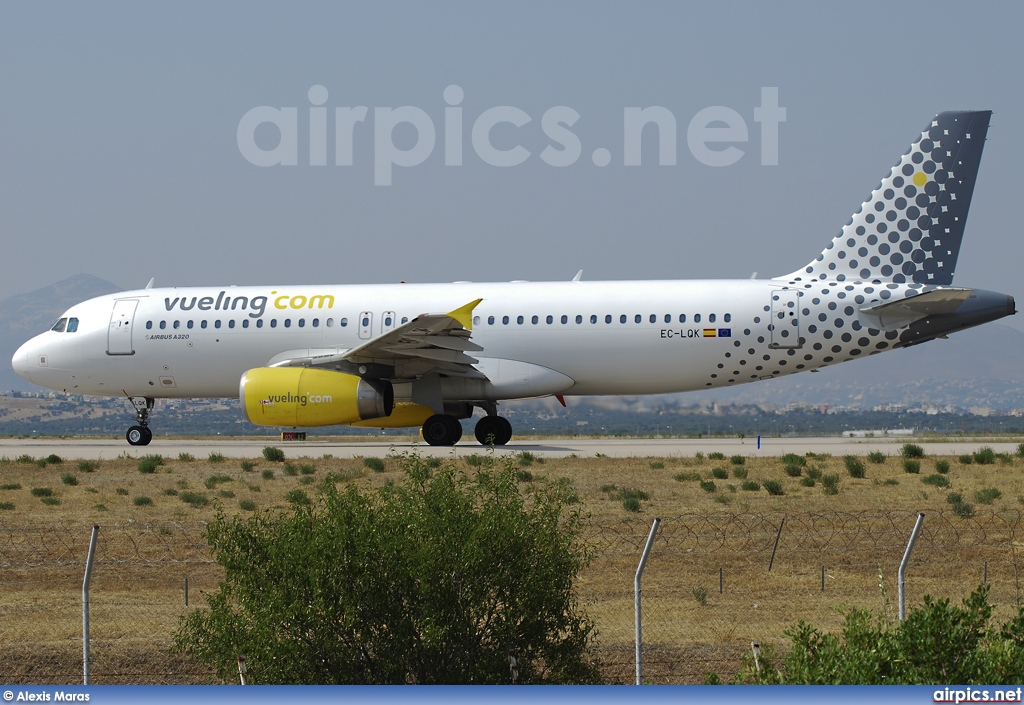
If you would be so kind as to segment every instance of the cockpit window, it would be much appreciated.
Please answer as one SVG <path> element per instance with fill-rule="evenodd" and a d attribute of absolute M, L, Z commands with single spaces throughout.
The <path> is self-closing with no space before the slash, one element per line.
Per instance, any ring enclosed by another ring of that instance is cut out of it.
<path fill-rule="evenodd" d="M 75 317 L 70 317 L 68 321 L 66 332 L 71 333 L 76 332 L 78 328 L 79 319 Z"/>
<path fill-rule="evenodd" d="M 51 330 L 57 332 L 64 332 L 67 322 L 67 318 L 61 318 L 52 326 Z"/>

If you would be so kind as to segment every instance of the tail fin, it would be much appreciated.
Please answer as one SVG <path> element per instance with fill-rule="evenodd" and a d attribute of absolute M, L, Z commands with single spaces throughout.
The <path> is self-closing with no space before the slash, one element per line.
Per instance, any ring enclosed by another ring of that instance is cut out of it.
<path fill-rule="evenodd" d="M 945 112 L 935 117 L 881 183 L 824 251 L 804 268 L 779 279 L 800 280 L 848 280 L 949 285 L 952 281 L 988 127 L 991 111 Z"/>

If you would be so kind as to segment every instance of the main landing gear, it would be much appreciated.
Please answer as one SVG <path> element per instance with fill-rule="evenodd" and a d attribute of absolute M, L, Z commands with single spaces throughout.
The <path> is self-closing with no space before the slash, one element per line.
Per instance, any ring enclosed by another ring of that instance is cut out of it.
<path fill-rule="evenodd" d="M 422 435 L 428 444 L 435 446 L 453 446 L 461 439 L 463 432 L 461 422 L 452 416 L 441 414 L 435 414 L 427 419 L 422 426 Z M 505 418 L 495 415 L 488 415 L 478 421 L 475 428 L 475 437 L 483 445 L 505 446 L 512 438 L 512 426 Z"/>
<path fill-rule="evenodd" d="M 152 432 L 148 427 L 148 422 L 149 412 L 154 408 L 154 398 L 131 397 L 130 400 L 134 406 L 139 423 L 130 427 L 126 432 L 125 436 L 128 443 L 133 446 L 146 446 L 152 441 Z"/>

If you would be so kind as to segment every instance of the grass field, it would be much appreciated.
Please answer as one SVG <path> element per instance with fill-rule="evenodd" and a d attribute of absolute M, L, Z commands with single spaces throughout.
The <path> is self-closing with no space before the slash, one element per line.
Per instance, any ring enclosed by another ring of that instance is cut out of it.
<path fill-rule="evenodd" d="M 646 675 L 651 682 L 701 682 L 707 670 L 731 678 L 752 640 L 784 646 L 783 629 L 801 619 L 835 630 L 842 621 L 842 605 L 865 606 L 889 615 L 895 612 L 897 568 L 917 512 L 927 517 L 908 577 L 908 602 L 914 605 L 925 593 L 959 600 L 986 578 L 993 586 L 992 598 L 1004 619 L 1021 598 L 1024 458 L 986 453 L 981 447 L 968 457 L 810 457 L 570 458 L 542 460 L 525 452 L 518 457 L 523 483 L 568 480 L 591 518 L 588 538 L 596 557 L 579 582 L 580 596 L 599 628 L 598 648 L 608 680 L 630 682 L 633 668 L 633 575 L 653 517 L 662 517 L 662 527 L 644 577 Z M 5 588 L 0 596 L 0 681 L 72 684 L 81 680 L 81 581 L 90 525 L 101 525 L 92 601 L 93 682 L 208 682 L 206 667 L 166 653 L 179 615 L 185 613 L 184 584 L 189 579 L 190 608 L 202 604 L 202 593 L 214 589 L 221 573 L 205 549 L 201 528 L 219 506 L 230 515 L 285 508 L 315 496 L 317 484 L 327 481 L 373 486 L 402 479 L 399 460 L 301 458 L 278 463 L 261 457 L 241 460 L 206 457 L 99 460 L 0 458 L 0 575 Z M 488 461 L 484 452 L 454 460 L 468 473 Z"/>

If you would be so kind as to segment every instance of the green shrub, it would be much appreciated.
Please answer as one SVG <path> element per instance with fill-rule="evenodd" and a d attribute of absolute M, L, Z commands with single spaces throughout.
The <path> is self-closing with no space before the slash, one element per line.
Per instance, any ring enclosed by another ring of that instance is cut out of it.
<path fill-rule="evenodd" d="M 41 503 L 51 506 L 56 506 L 60 504 L 60 500 L 56 497 L 49 496 L 47 497 L 41 497 Z"/>
<path fill-rule="evenodd" d="M 242 472 L 251 472 L 255 469 L 255 464 L 251 461 L 247 460 L 243 460 L 240 465 Z"/>
<path fill-rule="evenodd" d="M 964 454 L 957 457 L 960 464 L 967 465 L 973 464 L 974 458 L 972 454 Z"/>
<path fill-rule="evenodd" d="M 723 480 L 728 478 L 728 471 L 723 468 L 714 468 L 711 472 L 712 477 Z"/>
<path fill-rule="evenodd" d="M 761 487 L 760 483 L 754 480 L 746 480 L 741 485 L 741 489 L 745 491 L 759 491 Z"/>
<path fill-rule="evenodd" d="M 47 464 L 59 464 L 63 463 L 63 459 L 59 456 L 55 454 L 51 454 L 47 456 L 45 460 Z"/>
<path fill-rule="evenodd" d="M 920 471 L 920 461 L 915 459 L 903 458 L 902 464 L 904 472 L 912 474 L 918 474 Z"/>
<path fill-rule="evenodd" d="M 172 488 L 168 488 L 163 491 L 164 494 L 168 496 L 178 496 L 179 493 L 177 489 Z"/>
<path fill-rule="evenodd" d="M 677 481 L 681 482 L 688 481 L 697 481 L 701 479 L 700 473 L 696 472 L 681 472 L 674 475 L 673 478 Z"/>
<path fill-rule="evenodd" d="M 516 478 L 518 482 L 532 482 L 534 478 L 531 472 L 527 470 L 520 469 L 516 473 Z"/>
<path fill-rule="evenodd" d="M 903 445 L 901 451 L 902 458 L 922 458 L 925 456 L 924 449 L 918 445 L 909 443 Z"/>
<path fill-rule="evenodd" d="M 825 475 L 821 477 L 824 493 L 828 495 L 836 495 L 839 493 L 840 483 L 839 475 L 833 474 L 829 475 Z"/>
<path fill-rule="evenodd" d="M 472 467 L 479 467 L 483 465 L 484 461 L 484 457 L 474 453 L 467 456 L 464 459 L 467 464 Z"/>
<path fill-rule="evenodd" d="M 779 496 L 784 494 L 784 489 L 781 481 L 777 480 L 765 480 L 763 483 L 764 488 L 770 495 Z"/>
<path fill-rule="evenodd" d="M 262 454 L 265 460 L 273 462 L 284 462 L 285 458 L 284 450 L 274 447 L 265 447 L 262 452 Z"/>
<path fill-rule="evenodd" d="M 730 461 L 732 465 L 739 466 L 744 465 L 746 460 L 745 456 L 739 455 L 734 455 L 730 457 Z"/>
<path fill-rule="evenodd" d="M 241 510 L 248 511 L 255 511 L 256 505 L 254 501 L 250 500 L 242 500 L 238 503 Z"/>
<path fill-rule="evenodd" d="M 52 488 L 46 487 L 37 487 L 30 490 L 30 491 L 33 496 L 40 497 L 48 497 L 53 495 L 53 491 Z"/>
<path fill-rule="evenodd" d="M 881 484 L 885 486 L 899 486 L 899 481 L 895 479 L 891 478 L 886 478 Z"/>
<path fill-rule="evenodd" d="M 61 480 L 64 485 L 70 486 L 74 486 L 78 485 L 78 480 L 77 476 L 71 473 L 66 473 L 61 475 Z"/>
<path fill-rule="evenodd" d="M 221 463 L 225 461 L 225 456 L 218 452 L 211 452 L 208 457 L 208 461 L 211 463 Z"/>
<path fill-rule="evenodd" d="M 375 457 L 365 457 L 363 460 L 363 465 L 374 472 L 385 472 L 385 463 L 383 459 Z"/>
<path fill-rule="evenodd" d="M 990 504 L 995 500 L 1001 498 L 1002 494 L 1001 491 L 996 488 L 984 488 L 976 491 L 974 494 L 974 499 L 980 504 Z"/>
<path fill-rule="evenodd" d="M 712 452 L 707 455 L 707 459 L 714 460 L 725 460 L 725 454 L 721 452 Z"/>
<path fill-rule="evenodd" d="M 937 460 L 935 464 L 935 468 L 937 472 L 944 475 L 949 473 L 950 469 L 950 463 L 946 460 Z"/>
<path fill-rule="evenodd" d="M 697 587 L 691 590 L 695 600 L 702 606 L 706 606 L 708 597 L 708 591 L 703 587 Z"/>
<path fill-rule="evenodd" d="M 746 479 L 748 476 L 748 471 L 745 467 L 737 466 L 732 467 L 732 474 L 734 478 L 739 479 Z"/>
<path fill-rule="evenodd" d="M 0 502 L 0 510 L 11 510 L 15 509 L 15 505 L 10 502 Z"/>
<path fill-rule="evenodd" d="M 659 461 L 652 461 L 649 468 L 658 470 L 663 469 L 665 466 L 663 462 Z"/>
<path fill-rule="evenodd" d="M 232 478 L 227 475 L 213 475 L 206 479 L 204 486 L 209 490 L 214 489 L 216 485 L 231 482 Z"/>
<path fill-rule="evenodd" d="M 115 488 L 115 493 L 120 496 L 127 496 L 129 493 L 127 489 L 123 488 Z"/>
<path fill-rule="evenodd" d="M 290 503 L 294 505 L 307 505 L 311 504 L 311 501 L 307 494 L 301 489 L 295 489 L 285 493 L 285 499 Z"/>
<path fill-rule="evenodd" d="M 431 469 L 436 469 L 441 467 L 442 463 L 442 459 L 438 457 L 430 457 L 425 460 L 426 466 Z"/>
<path fill-rule="evenodd" d="M 314 465 L 309 464 L 299 465 L 299 470 L 300 474 L 305 475 L 310 475 L 315 474 L 317 469 Z"/>
<path fill-rule="evenodd" d="M 266 469 L 261 472 L 262 479 L 266 480 L 270 480 L 274 478 L 274 473 L 271 469 Z"/>
<path fill-rule="evenodd" d="M 6 483 L 1 485 L 0 486 L 0 490 L 18 490 L 23 487 L 18 483 Z"/>
<path fill-rule="evenodd" d="M 817 480 L 822 479 L 822 470 L 817 467 L 811 467 L 807 469 L 807 477 Z"/>
<path fill-rule="evenodd" d="M 154 504 L 151 498 L 147 496 L 138 496 L 133 499 L 133 505 L 138 506 L 150 506 Z"/>
<path fill-rule="evenodd" d="M 218 492 L 218 496 L 224 498 L 235 498 L 235 493 L 230 490 L 221 490 Z"/>
<path fill-rule="evenodd" d="M 932 474 L 921 479 L 923 483 L 942 488 L 948 488 L 951 484 L 949 478 L 941 474 Z"/>
<path fill-rule="evenodd" d="M 22 464 L 35 464 L 35 459 L 30 455 L 24 454 L 17 457 L 15 462 Z"/>
<path fill-rule="evenodd" d="M 298 476 L 298 468 L 294 465 L 290 463 L 285 463 L 283 467 L 284 473 L 289 476 Z"/>
<path fill-rule="evenodd" d="M 700 484 L 701 489 L 709 493 L 713 493 L 717 490 L 714 481 L 708 480 L 706 481 L 701 481 Z"/>
<path fill-rule="evenodd" d="M 312 476 L 303 476 L 298 480 L 299 484 L 304 485 L 308 485 L 312 484 L 315 480 Z"/>
<path fill-rule="evenodd" d="M 1017 448 L 1016 455 L 1019 457 L 1024 457 L 1024 443 L 1020 443 Z"/>
<path fill-rule="evenodd" d="M 522 451 L 517 456 L 517 461 L 520 466 L 525 467 L 532 465 L 535 461 L 539 460 L 537 456 L 531 452 L 527 451 Z"/>
<path fill-rule="evenodd" d="M 802 465 L 791 464 L 787 464 L 784 469 L 786 474 L 791 477 L 799 477 L 802 475 L 803 469 Z"/>
<path fill-rule="evenodd" d="M 811 477 L 803 477 L 800 481 L 800 485 L 806 487 L 814 487 L 816 484 L 816 479 Z"/>
<path fill-rule="evenodd" d="M 164 458 L 160 455 L 148 455 L 141 458 L 138 463 L 138 472 L 145 474 L 155 473 L 158 467 L 164 464 Z"/>
<path fill-rule="evenodd" d="M 806 457 L 794 453 L 787 453 L 781 457 L 781 462 L 785 465 L 793 465 L 803 468 L 806 464 Z"/>
<path fill-rule="evenodd" d="M 952 503 L 952 510 L 955 515 L 964 518 L 969 518 L 974 516 L 974 507 L 969 503 L 963 501 Z"/>
<path fill-rule="evenodd" d="M 99 462 L 86 460 L 82 460 L 78 462 L 77 467 L 80 472 L 92 472 L 99 468 Z"/>
<path fill-rule="evenodd" d="M 851 478 L 865 478 L 865 467 L 862 461 L 856 457 L 851 455 L 847 455 L 843 457 L 844 464 Z"/>
<path fill-rule="evenodd" d="M 183 452 L 178 454 L 178 460 L 182 462 L 192 462 L 196 459 L 191 453 Z"/>
<path fill-rule="evenodd" d="M 882 464 L 886 462 L 887 457 L 885 453 L 879 451 L 875 451 L 868 454 L 868 459 L 871 463 L 876 464 Z"/>
<path fill-rule="evenodd" d="M 198 508 L 206 506 L 209 502 L 208 498 L 204 493 L 190 492 L 182 492 L 179 496 L 180 500 L 194 508 Z"/>
<path fill-rule="evenodd" d="M 986 446 L 973 453 L 973 459 L 976 464 L 987 465 L 996 463 L 996 455 L 992 448 Z"/>
<path fill-rule="evenodd" d="M 624 499 L 622 503 L 625 510 L 631 512 L 639 512 L 641 507 L 639 499 L 635 497 L 629 497 Z"/>

